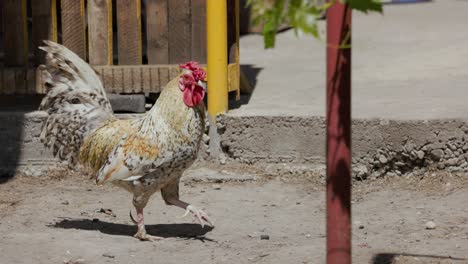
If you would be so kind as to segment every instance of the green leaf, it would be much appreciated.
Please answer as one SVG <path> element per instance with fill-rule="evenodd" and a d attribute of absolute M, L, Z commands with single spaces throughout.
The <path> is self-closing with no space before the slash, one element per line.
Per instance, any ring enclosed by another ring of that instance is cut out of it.
<path fill-rule="evenodd" d="M 369 11 L 375 11 L 381 13 L 382 13 L 382 5 L 380 1 L 381 0 L 347 0 L 349 7 L 355 10 L 357 10 L 366 13 Z"/>
<path fill-rule="evenodd" d="M 284 20 L 284 12 L 285 0 L 275 0 L 272 8 L 267 10 L 264 15 L 264 24 L 262 33 L 264 37 L 264 45 L 266 49 L 273 48 L 275 44 L 276 34 L 277 30 L 281 24 Z"/>

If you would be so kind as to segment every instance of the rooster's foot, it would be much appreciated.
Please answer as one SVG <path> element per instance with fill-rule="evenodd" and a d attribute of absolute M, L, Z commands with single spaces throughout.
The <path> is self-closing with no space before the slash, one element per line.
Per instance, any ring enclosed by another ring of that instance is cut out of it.
<path fill-rule="evenodd" d="M 161 237 L 149 235 L 145 232 L 138 231 L 134 236 L 136 238 L 137 238 L 142 241 L 150 241 L 152 242 L 160 240 L 164 239 Z"/>
<path fill-rule="evenodd" d="M 205 222 L 209 224 L 209 225 L 213 227 L 214 225 L 213 221 L 211 220 L 205 212 L 200 209 L 199 209 L 192 205 L 188 205 L 186 208 L 186 210 L 185 214 L 181 217 L 185 217 L 188 213 L 192 213 L 192 214 L 196 220 L 202 227 L 203 228 L 205 224 Z"/>

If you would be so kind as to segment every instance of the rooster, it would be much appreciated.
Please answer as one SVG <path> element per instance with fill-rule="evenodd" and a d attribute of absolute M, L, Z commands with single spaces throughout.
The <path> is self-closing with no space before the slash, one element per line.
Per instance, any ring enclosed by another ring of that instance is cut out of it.
<path fill-rule="evenodd" d="M 190 212 L 202 226 L 206 223 L 213 226 L 212 222 L 204 211 L 179 199 L 179 181 L 184 171 L 195 161 L 204 130 L 205 120 L 203 99 L 206 91 L 206 73 L 195 61 L 180 65 L 182 73 L 167 84 L 154 106 L 143 116 L 133 119 L 118 120 L 114 115 L 100 79 L 94 70 L 78 56 L 62 45 L 49 41 L 44 41 L 45 45 L 41 49 L 46 52 L 46 64 L 41 66 L 43 84 L 49 90 L 40 105 L 40 110 L 46 111 L 49 115 L 42 128 L 41 139 L 46 146 L 52 148 L 54 154 L 63 160 L 67 160 L 72 165 L 79 164 L 90 172 L 98 185 L 110 182 L 125 189 L 133 194 L 133 203 L 137 213 L 137 220 L 130 216 L 138 228 L 135 237 L 144 241 L 154 241 L 162 238 L 146 234 L 143 211 L 150 198 L 155 192 L 160 191 L 166 204 L 186 209 L 184 216 Z"/>

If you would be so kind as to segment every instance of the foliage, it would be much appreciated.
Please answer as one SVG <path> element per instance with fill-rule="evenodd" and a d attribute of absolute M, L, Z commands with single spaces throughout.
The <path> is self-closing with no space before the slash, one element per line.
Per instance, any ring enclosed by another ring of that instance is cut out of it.
<path fill-rule="evenodd" d="M 327 9 L 333 5 L 337 0 L 331 0 L 322 4 L 323 0 L 247 0 L 247 4 L 250 8 L 253 15 L 252 23 L 255 25 L 263 24 L 263 32 L 265 48 L 273 48 L 275 45 L 276 34 L 281 25 L 288 24 L 293 28 L 296 34 L 302 33 L 309 34 L 320 40 L 320 37 L 317 24 L 317 20 L 323 17 Z M 370 11 L 382 12 L 382 6 L 379 0 L 339 0 L 342 3 L 347 3 L 351 9 L 357 10 L 366 13 Z"/>

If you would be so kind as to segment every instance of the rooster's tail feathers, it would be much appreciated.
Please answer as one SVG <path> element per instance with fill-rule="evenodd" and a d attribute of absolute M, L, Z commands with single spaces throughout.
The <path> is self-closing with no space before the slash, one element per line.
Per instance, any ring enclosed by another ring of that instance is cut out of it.
<path fill-rule="evenodd" d="M 82 142 L 87 135 L 101 125 L 105 121 L 113 117 L 112 110 L 99 77 L 91 67 L 77 55 L 65 47 L 52 41 L 43 41 L 46 45 L 39 48 L 46 52 L 46 64 L 40 66 L 39 70 L 42 72 L 42 78 L 43 84 L 47 89 L 47 93 L 40 105 L 40 110 L 46 111 L 49 116 L 42 128 L 41 139 L 45 145 L 52 148 L 54 155 L 58 155 L 62 159 L 67 159 L 73 163 L 75 160 Z"/>

